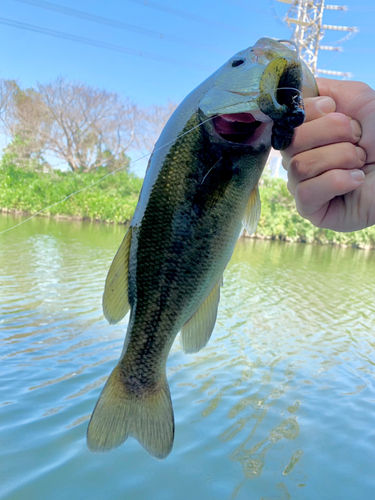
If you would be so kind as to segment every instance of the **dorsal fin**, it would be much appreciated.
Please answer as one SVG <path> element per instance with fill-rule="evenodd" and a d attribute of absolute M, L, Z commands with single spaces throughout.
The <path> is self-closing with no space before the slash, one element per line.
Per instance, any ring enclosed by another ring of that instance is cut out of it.
<path fill-rule="evenodd" d="M 256 185 L 252 192 L 250 196 L 247 204 L 246 209 L 242 222 L 244 227 L 248 233 L 250 235 L 254 233 L 257 227 L 260 216 L 261 210 L 261 205 L 258 185 Z"/>
<path fill-rule="evenodd" d="M 186 353 L 194 353 L 200 351 L 208 342 L 213 330 L 216 320 L 218 307 L 220 296 L 220 287 L 222 283 L 222 279 L 220 279 L 213 288 L 207 298 L 191 318 L 181 329 L 181 339 L 183 351 Z"/>
<path fill-rule="evenodd" d="M 114 324 L 120 321 L 128 312 L 130 307 L 128 299 L 128 272 L 129 256 L 132 233 L 131 227 L 129 228 L 115 256 L 111 265 L 106 279 L 102 302 L 104 315 L 110 324 Z"/>

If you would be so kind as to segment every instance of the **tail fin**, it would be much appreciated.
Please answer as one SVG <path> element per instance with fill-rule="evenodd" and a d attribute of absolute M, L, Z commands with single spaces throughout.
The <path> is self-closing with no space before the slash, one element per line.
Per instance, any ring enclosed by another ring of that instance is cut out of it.
<path fill-rule="evenodd" d="M 117 365 L 112 372 L 102 392 L 92 415 L 87 432 L 87 443 L 90 450 L 94 452 L 106 452 L 121 445 L 129 436 L 134 437 L 154 457 L 160 459 L 166 458 L 172 449 L 174 434 L 174 417 L 168 384 L 165 375 L 160 382 L 159 388 L 155 391 L 136 396 L 128 392 L 123 382 L 119 365 Z"/>

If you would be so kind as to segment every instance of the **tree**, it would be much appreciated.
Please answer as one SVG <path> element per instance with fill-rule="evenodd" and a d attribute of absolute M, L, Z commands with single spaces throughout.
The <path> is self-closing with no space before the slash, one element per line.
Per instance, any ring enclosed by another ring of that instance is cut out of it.
<path fill-rule="evenodd" d="M 48 114 L 37 92 L 33 88 L 22 90 L 15 80 L 4 80 L 1 85 L 1 110 L 3 111 L 0 117 L 3 131 L 12 139 L 6 149 L 6 153 L 9 154 L 15 164 L 22 166 L 29 166 L 34 163 L 45 163 L 42 157 L 43 152 L 46 148 L 46 139 L 50 125 L 48 121 Z"/>
<path fill-rule="evenodd" d="M 0 119 L 3 123 L 6 114 L 12 102 L 13 84 L 14 82 L 9 81 L 2 78 L 0 80 Z"/>
<path fill-rule="evenodd" d="M 47 111 L 51 125 L 46 138 L 47 148 L 50 153 L 67 162 L 71 170 L 86 172 L 110 163 L 121 161 L 126 151 L 135 140 L 137 119 L 139 114 L 137 106 L 128 100 L 122 101 L 117 93 L 110 93 L 81 83 L 69 82 L 61 77 L 49 84 L 38 84 L 37 91 Z"/>
<path fill-rule="evenodd" d="M 14 162 L 21 166 L 47 164 L 44 158 L 53 156 L 58 158 L 68 165 L 73 172 L 86 172 L 103 166 L 111 171 L 129 164 L 129 158 L 126 153 L 130 147 L 134 150 L 151 150 L 166 121 L 175 107 L 174 103 L 169 103 L 165 106 L 153 106 L 142 109 L 128 99 L 122 99 L 118 94 L 91 87 L 83 83 L 67 81 L 63 76 L 48 84 L 37 84 L 36 89 L 22 90 L 16 82 L 4 81 L 0 88 L 3 105 L 0 109 L 4 109 L 2 122 L 6 133 L 12 139 L 6 150 Z"/>
<path fill-rule="evenodd" d="M 172 101 L 168 101 L 166 106 L 157 105 L 153 105 L 147 108 L 145 108 L 141 111 L 142 119 L 142 126 L 137 136 L 137 145 L 140 149 L 152 152 L 155 144 L 161 132 L 169 118 L 178 105 Z"/>

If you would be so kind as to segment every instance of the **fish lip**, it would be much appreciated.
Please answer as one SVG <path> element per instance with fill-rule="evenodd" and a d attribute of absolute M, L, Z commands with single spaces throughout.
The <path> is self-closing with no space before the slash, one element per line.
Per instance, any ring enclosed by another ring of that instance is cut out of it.
<path fill-rule="evenodd" d="M 263 134 L 270 129 L 269 125 L 273 122 L 269 117 L 261 112 L 248 112 L 229 114 L 220 114 L 212 118 L 212 122 L 214 135 L 222 141 L 239 146 L 256 146 L 260 143 Z"/>

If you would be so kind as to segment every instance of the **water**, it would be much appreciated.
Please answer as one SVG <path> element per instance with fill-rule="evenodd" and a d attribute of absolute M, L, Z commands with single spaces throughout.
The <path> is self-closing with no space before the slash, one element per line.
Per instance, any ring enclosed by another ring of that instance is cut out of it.
<path fill-rule="evenodd" d="M 369 500 L 375 496 L 375 318 L 375 253 L 349 249 L 247 240 L 240 240 L 225 275 L 217 325 L 209 345 L 197 355 L 184 356 L 177 339 L 170 354 L 167 370 L 176 418 L 176 434 L 173 452 L 164 462 L 151 458 L 133 438 L 109 454 L 92 454 L 86 449 L 85 436 L 88 419 L 104 383 L 121 352 L 126 321 L 110 327 L 101 314 L 101 296 L 106 272 L 124 233 L 124 227 L 37 218 L 0 237 L 0 376 L 0 497 L 9 500 L 124 500 L 232 500 L 354 500 Z M 1 217 L 0 231 L 15 223 L 15 218 Z"/>

